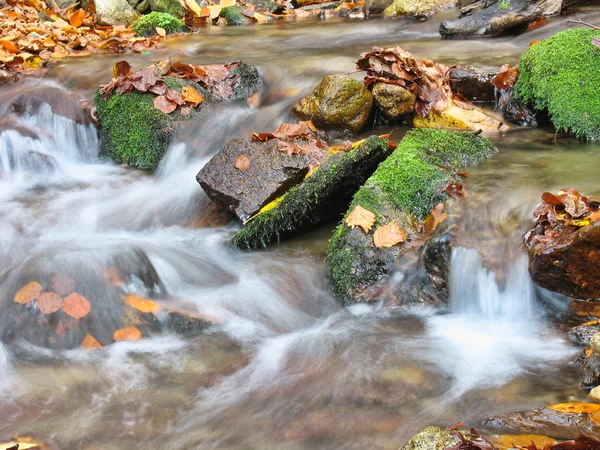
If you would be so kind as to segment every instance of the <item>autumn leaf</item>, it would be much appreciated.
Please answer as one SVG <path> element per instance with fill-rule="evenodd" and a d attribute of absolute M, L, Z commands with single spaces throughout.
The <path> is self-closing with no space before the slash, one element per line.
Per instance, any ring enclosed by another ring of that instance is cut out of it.
<path fill-rule="evenodd" d="M 169 99 L 164 95 L 158 95 L 154 100 L 154 107 L 166 114 L 170 114 L 177 108 L 177 104 Z"/>
<path fill-rule="evenodd" d="M 142 335 L 140 330 L 136 326 L 119 329 L 114 333 L 113 338 L 115 341 L 119 341 L 138 340 L 140 339 Z"/>
<path fill-rule="evenodd" d="M 39 310 L 44 314 L 48 315 L 56 312 L 60 310 L 63 306 L 64 302 L 63 298 L 59 295 L 53 292 L 43 292 L 39 297 L 36 304 Z"/>
<path fill-rule="evenodd" d="M 242 171 L 246 171 L 249 167 L 250 163 L 250 160 L 245 155 L 241 155 L 236 159 L 235 163 L 235 167 L 240 170 Z"/>
<path fill-rule="evenodd" d="M 112 267 L 109 267 L 104 270 L 103 277 L 110 282 L 111 285 L 115 287 L 122 285 L 124 282 L 119 272 L 116 268 Z"/>
<path fill-rule="evenodd" d="M 42 293 L 43 289 L 41 285 L 35 281 L 31 282 L 19 289 L 13 298 L 14 302 L 21 304 L 26 304 L 32 301 L 37 300 Z"/>
<path fill-rule="evenodd" d="M 505 65 L 501 67 L 500 72 L 496 75 L 492 81 L 492 83 L 497 89 L 502 90 L 507 90 L 512 88 L 516 82 L 518 77 L 518 68 L 514 68 L 509 65 Z"/>
<path fill-rule="evenodd" d="M 155 30 L 158 36 L 165 37 L 167 33 L 165 29 L 157 26 L 156 28 L 155 26 Z"/>
<path fill-rule="evenodd" d="M 71 15 L 69 21 L 70 25 L 74 27 L 77 27 L 81 26 L 86 16 L 86 12 L 85 10 L 80 8 L 72 14 Z"/>
<path fill-rule="evenodd" d="M 126 61 L 118 61 L 113 67 L 113 78 L 123 77 L 129 74 L 131 70 L 131 68 L 130 64 Z"/>
<path fill-rule="evenodd" d="M 345 221 L 348 226 L 353 229 L 357 226 L 359 226 L 367 233 L 371 230 L 376 220 L 376 216 L 371 212 L 367 210 L 360 205 L 357 205 L 347 217 Z"/>
<path fill-rule="evenodd" d="M 378 248 L 391 247 L 395 245 L 406 241 L 406 234 L 400 227 L 395 220 L 388 224 L 378 227 L 375 231 L 373 237 L 375 246 Z"/>
<path fill-rule="evenodd" d="M 145 313 L 149 313 L 156 314 L 161 308 L 160 304 L 154 301 L 140 297 L 134 294 L 130 294 L 126 296 L 125 300 L 128 305 L 141 312 Z"/>
<path fill-rule="evenodd" d="M 595 413 L 600 411 L 600 404 L 582 403 L 564 403 L 560 404 L 556 404 L 548 405 L 548 408 L 558 412 L 562 412 L 580 414 L 586 414 Z"/>
<path fill-rule="evenodd" d="M 425 221 L 424 226 L 424 231 L 426 236 L 428 236 L 436 230 L 439 226 L 447 217 L 446 213 L 444 211 L 445 207 L 443 203 L 440 203 L 434 207 L 429 215 Z"/>
<path fill-rule="evenodd" d="M 191 103 L 195 106 L 203 102 L 203 98 L 193 87 L 189 86 L 185 86 L 182 90 L 182 96 L 184 101 Z"/>
<path fill-rule="evenodd" d="M 103 347 L 101 343 L 95 338 L 90 334 L 88 332 L 85 337 L 83 341 L 81 342 L 80 347 L 88 349 L 96 349 L 101 348 Z"/>
<path fill-rule="evenodd" d="M 531 434 L 513 435 L 506 434 L 508 435 L 502 435 L 494 439 L 493 438 L 495 444 L 502 449 L 527 448 L 532 442 L 537 447 L 542 449 L 549 445 L 553 445 L 558 442 L 547 436 Z"/>
<path fill-rule="evenodd" d="M 463 186 L 461 183 L 451 183 L 443 189 L 443 192 L 454 198 L 458 200 L 462 200 L 469 197 L 469 193 Z"/>
<path fill-rule="evenodd" d="M 456 105 L 463 109 L 468 110 L 474 110 L 475 106 L 461 94 L 456 94 L 454 95 L 453 96 L 453 100 Z"/>
<path fill-rule="evenodd" d="M 50 286 L 53 291 L 62 296 L 69 294 L 75 290 L 75 280 L 71 277 L 66 275 L 60 274 L 54 274 L 51 279 Z"/>
<path fill-rule="evenodd" d="M 562 201 L 556 196 L 553 194 L 549 192 L 544 192 L 541 197 L 542 201 L 549 205 L 555 206 L 559 206 L 563 205 Z"/>
<path fill-rule="evenodd" d="M 2 40 L 0 43 L 5 50 L 11 53 L 16 54 L 20 52 L 19 48 L 12 42 L 9 40 Z"/>
<path fill-rule="evenodd" d="M 75 292 L 67 296 L 64 300 L 64 304 L 63 309 L 66 314 L 79 320 L 87 315 L 91 310 L 91 306 L 89 301 L 85 297 Z"/>

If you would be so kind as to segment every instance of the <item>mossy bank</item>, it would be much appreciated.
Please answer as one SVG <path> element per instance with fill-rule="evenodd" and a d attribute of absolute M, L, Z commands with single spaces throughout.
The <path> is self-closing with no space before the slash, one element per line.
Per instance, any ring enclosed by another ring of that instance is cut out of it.
<path fill-rule="evenodd" d="M 600 39 L 600 31 L 589 29 L 570 29 L 559 33 L 530 47 L 522 56 L 519 63 L 519 76 L 514 89 L 516 98 L 525 104 L 529 104 L 538 110 L 547 110 L 551 120 L 558 132 L 565 131 L 585 140 L 600 140 L 600 49 L 592 43 L 592 39 Z"/>
<path fill-rule="evenodd" d="M 485 138 L 469 133 L 461 133 L 432 129 L 410 130 L 390 158 L 382 163 L 355 195 L 345 217 L 358 205 L 376 214 L 376 222 L 368 234 L 358 227 L 351 229 L 343 219 L 334 232 L 327 249 L 327 257 L 331 270 L 331 280 L 334 288 L 347 303 L 359 302 L 358 292 L 368 287 L 386 274 L 394 261 L 403 251 L 402 245 L 377 249 L 373 243 L 374 230 L 395 220 L 409 235 L 417 235 L 420 230 L 420 223 L 426 219 L 435 205 L 445 201 L 448 196 L 442 190 L 457 179 L 453 171 L 479 163 L 498 151 L 496 147 Z"/>

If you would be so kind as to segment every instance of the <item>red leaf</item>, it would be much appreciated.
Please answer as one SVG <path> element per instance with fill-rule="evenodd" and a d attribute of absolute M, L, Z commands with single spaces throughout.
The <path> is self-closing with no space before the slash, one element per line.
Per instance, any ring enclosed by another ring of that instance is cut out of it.
<path fill-rule="evenodd" d="M 475 106 L 461 94 L 454 94 L 453 99 L 454 103 L 461 108 L 467 110 L 474 110 Z"/>

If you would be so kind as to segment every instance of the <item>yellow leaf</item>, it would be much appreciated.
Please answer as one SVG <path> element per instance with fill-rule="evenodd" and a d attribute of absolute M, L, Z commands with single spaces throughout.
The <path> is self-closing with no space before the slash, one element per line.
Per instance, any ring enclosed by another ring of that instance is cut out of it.
<path fill-rule="evenodd" d="M 167 35 L 166 30 L 164 28 L 160 27 L 156 26 L 158 27 L 155 27 L 156 32 L 159 36 L 164 37 Z"/>
<path fill-rule="evenodd" d="M 118 330 L 114 332 L 113 339 L 116 341 L 135 340 L 139 340 L 141 337 L 141 331 L 137 327 L 133 326 L 134 327 L 123 328 Z"/>
<path fill-rule="evenodd" d="M 586 414 L 595 413 L 600 411 L 600 404 L 584 403 L 564 403 L 560 404 L 547 405 L 547 407 L 555 411 L 562 412 L 580 414 Z"/>
<path fill-rule="evenodd" d="M 182 90 L 182 96 L 184 100 L 190 103 L 194 104 L 194 106 L 195 106 L 203 102 L 203 98 L 193 87 L 189 86 L 185 86 Z"/>
<path fill-rule="evenodd" d="M 202 11 L 201 9 L 195 0 L 184 0 L 185 4 L 191 12 L 193 12 L 196 16 L 201 17 Z"/>
<path fill-rule="evenodd" d="M 161 309 L 160 304 L 154 301 L 140 297 L 139 297 L 134 294 L 130 294 L 126 296 L 125 300 L 130 306 L 139 311 L 145 313 L 150 313 L 155 314 Z"/>
<path fill-rule="evenodd" d="M 531 434 L 514 435 L 506 434 L 492 440 L 500 450 L 516 448 L 526 448 L 530 446 L 532 441 L 538 449 L 542 449 L 546 447 L 557 443 L 558 442 L 547 436 Z"/>
<path fill-rule="evenodd" d="M 373 226 L 376 220 L 376 216 L 371 212 L 367 210 L 360 205 L 357 205 L 353 210 L 347 217 L 345 221 L 348 226 L 353 229 L 357 226 L 360 226 L 365 232 L 369 232 Z"/>
<path fill-rule="evenodd" d="M 93 349 L 102 348 L 103 347 L 101 343 L 90 334 L 88 333 L 83 340 L 80 345 L 83 348 L 89 349 Z"/>
<path fill-rule="evenodd" d="M 406 236 L 405 232 L 401 228 L 395 220 L 388 224 L 378 227 L 373 235 L 374 243 L 377 248 L 390 247 L 395 245 L 406 241 Z"/>
<path fill-rule="evenodd" d="M 236 0 L 220 0 L 219 2 L 219 6 L 223 7 L 222 8 L 236 5 Z"/>
<path fill-rule="evenodd" d="M 591 326 L 600 324 L 600 320 L 596 319 L 598 320 L 594 320 L 587 322 L 583 323 L 582 326 Z"/>
<path fill-rule="evenodd" d="M 209 6 L 210 14 L 210 18 L 213 19 L 217 18 L 220 14 L 222 9 L 222 6 L 216 5 L 211 5 L 213 6 Z"/>
<path fill-rule="evenodd" d="M 262 23 L 267 22 L 268 22 L 268 18 L 265 16 L 259 13 L 257 13 L 255 12 L 253 16 L 255 20 Z"/>

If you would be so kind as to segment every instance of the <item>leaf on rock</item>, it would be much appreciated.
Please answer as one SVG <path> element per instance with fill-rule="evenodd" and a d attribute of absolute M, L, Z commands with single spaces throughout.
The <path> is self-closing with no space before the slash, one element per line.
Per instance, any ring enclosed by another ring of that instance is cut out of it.
<path fill-rule="evenodd" d="M 184 86 L 182 90 L 182 96 L 184 101 L 191 103 L 195 106 L 203 102 L 203 98 L 197 91 L 197 90 L 190 86 Z"/>
<path fill-rule="evenodd" d="M 559 191 L 557 197 L 562 203 L 565 207 L 566 212 L 570 214 L 574 218 L 578 218 L 589 212 L 588 206 L 589 202 L 587 198 L 583 197 L 579 192 L 572 188 L 569 188 L 565 190 Z"/>
<path fill-rule="evenodd" d="M 560 412 L 579 414 L 587 414 L 594 413 L 600 411 L 600 404 L 584 403 L 564 403 L 560 404 L 556 404 L 548 405 L 547 407 L 555 411 Z"/>
<path fill-rule="evenodd" d="M 128 305 L 137 310 L 144 313 L 149 313 L 156 314 L 161 308 L 160 304 L 154 301 L 144 298 L 138 296 L 134 294 L 130 294 L 126 296 L 125 300 Z"/>
<path fill-rule="evenodd" d="M 91 310 L 91 306 L 89 301 L 83 296 L 78 293 L 74 292 L 65 298 L 64 301 L 63 311 L 68 315 L 78 320 L 86 316 Z"/>
<path fill-rule="evenodd" d="M 589 436 L 583 435 L 580 431 L 580 435 L 574 440 L 571 440 L 560 443 L 544 448 L 544 450 L 596 450 L 600 449 L 600 441 L 596 438 Z"/>
<path fill-rule="evenodd" d="M 512 435 L 508 434 L 506 435 L 502 435 L 494 439 L 494 443 L 499 447 L 503 449 L 521 448 L 525 448 L 533 443 L 537 447 L 542 449 L 547 446 L 556 444 L 558 442 L 549 437 L 541 435 L 530 434 Z"/>
<path fill-rule="evenodd" d="M 454 95 L 453 96 L 453 100 L 456 105 L 463 109 L 468 110 L 474 110 L 475 106 L 461 94 L 456 94 Z"/>
<path fill-rule="evenodd" d="M 120 286 L 124 284 L 124 282 L 118 270 L 114 267 L 109 267 L 104 270 L 103 276 L 112 286 L 116 287 Z"/>
<path fill-rule="evenodd" d="M 514 67 L 514 68 L 509 65 L 505 65 L 501 67 L 500 72 L 496 75 L 492 81 L 492 83 L 497 89 L 502 90 L 507 90 L 512 88 L 516 82 L 518 77 L 518 68 Z"/>
<path fill-rule="evenodd" d="M 88 332 L 85 337 L 83 341 L 81 342 L 80 347 L 88 349 L 96 349 L 101 348 L 103 347 L 101 343 L 95 338 L 90 334 Z"/>
<path fill-rule="evenodd" d="M 376 220 L 375 214 L 362 207 L 361 205 L 357 205 L 347 217 L 345 221 L 348 226 L 353 230 L 356 226 L 360 226 L 367 234 L 371 230 Z"/>
<path fill-rule="evenodd" d="M 26 304 L 32 301 L 37 300 L 42 293 L 43 289 L 41 285 L 35 281 L 29 283 L 18 290 L 13 299 L 17 303 L 22 304 Z"/>
<path fill-rule="evenodd" d="M 391 247 L 397 244 L 402 243 L 406 241 L 406 234 L 400 227 L 395 220 L 387 224 L 379 227 L 375 231 L 373 237 L 375 246 L 378 248 Z"/>
<path fill-rule="evenodd" d="M 133 326 L 116 330 L 112 338 L 116 341 L 120 341 L 139 340 L 142 336 L 141 331 L 137 327 Z"/>
<path fill-rule="evenodd" d="M 38 308 L 42 313 L 47 315 L 54 313 L 58 311 L 63 307 L 64 301 L 62 297 L 56 293 L 52 292 L 43 292 L 39 297 L 36 304 Z"/>
<path fill-rule="evenodd" d="M 86 10 L 80 8 L 72 14 L 71 15 L 69 19 L 70 25 L 74 27 L 78 27 L 82 25 L 84 20 L 86 16 Z"/>
<path fill-rule="evenodd" d="M 558 197 L 553 194 L 549 192 L 544 192 L 541 197 L 543 202 L 549 205 L 555 206 L 559 206 L 563 205 L 563 203 Z"/>
<path fill-rule="evenodd" d="M 235 167 L 240 170 L 242 171 L 246 171 L 249 167 L 250 163 L 250 161 L 247 156 L 243 155 L 241 155 L 236 159 L 235 163 Z"/>
<path fill-rule="evenodd" d="M 154 107 L 166 114 L 172 113 L 177 107 L 177 103 L 170 100 L 164 95 L 158 95 L 154 100 Z"/>

